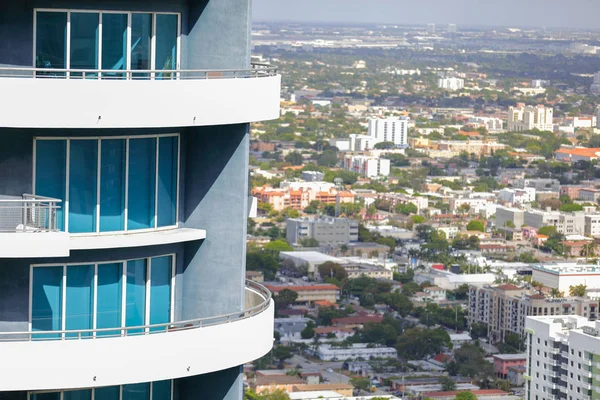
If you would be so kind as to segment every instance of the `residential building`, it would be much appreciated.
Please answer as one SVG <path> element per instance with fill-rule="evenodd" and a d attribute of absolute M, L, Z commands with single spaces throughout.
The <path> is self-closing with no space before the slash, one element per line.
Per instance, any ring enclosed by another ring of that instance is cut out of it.
<path fill-rule="evenodd" d="M 525 382 L 524 375 L 526 372 L 526 368 L 523 364 L 523 366 L 512 366 L 507 368 L 507 375 L 506 379 L 510 382 L 513 387 L 522 387 Z"/>
<path fill-rule="evenodd" d="M 255 375 L 253 385 L 254 392 L 258 394 L 265 393 L 272 393 L 276 391 L 292 392 L 295 387 L 301 387 L 306 385 L 306 382 L 297 376 L 287 375 L 283 371 L 276 374 Z"/>
<path fill-rule="evenodd" d="M 589 161 L 598 160 L 600 152 L 600 148 L 591 148 L 569 147 L 562 147 L 555 151 L 555 158 L 556 160 L 570 163 L 574 163 L 580 161 Z"/>
<path fill-rule="evenodd" d="M 516 107 L 509 107 L 508 114 L 508 131 L 523 131 L 537 129 L 543 131 L 553 131 L 553 108 L 547 108 L 541 105 L 535 106 L 527 106 L 520 102 Z"/>
<path fill-rule="evenodd" d="M 252 191 L 252 195 L 262 202 L 270 204 L 275 211 L 282 211 L 287 208 L 290 208 L 301 211 L 308 207 L 312 201 L 318 201 L 325 204 L 349 203 L 353 203 L 355 198 L 351 192 L 337 189 L 333 183 L 316 181 L 304 182 L 289 182 L 283 181 L 280 188 L 273 188 L 267 185 L 260 187 L 255 187 Z"/>
<path fill-rule="evenodd" d="M 397 358 L 397 352 L 395 348 L 389 347 L 371 347 L 367 344 L 355 343 L 348 347 L 334 347 L 328 344 L 321 344 L 316 351 L 315 354 L 321 361 L 334 361 L 355 360 L 359 358 L 368 360 L 376 358 L 388 358 L 393 359 Z"/>
<path fill-rule="evenodd" d="M 516 366 L 520 366 L 524 367 L 526 363 L 527 357 L 527 353 L 520 353 L 516 354 L 495 354 L 492 356 L 493 358 L 494 371 L 497 377 L 503 379 L 507 379 L 508 373 L 508 368 Z"/>
<path fill-rule="evenodd" d="M 340 340 L 344 340 L 354 335 L 357 332 L 351 328 L 346 328 L 331 326 L 320 327 L 314 328 L 315 336 L 322 337 L 326 338 L 329 334 L 334 334 L 336 339 Z"/>
<path fill-rule="evenodd" d="M 486 128 L 488 132 L 499 132 L 504 130 L 504 121 L 502 118 L 494 117 L 474 116 L 468 119 L 469 124 L 474 124 L 482 126 Z"/>
<path fill-rule="evenodd" d="M 596 237 L 600 237 L 600 214 L 585 214 L 585 221 L 584 232 L 585 236 L 596 238 Z"/>
<path fill-rule="evenodd" d="M 298 285 L 276 284 L 269 283 L 264 285 L 276 296 L 283 290 L 286 289 L 296 292 L 298 296 L 295 303 L 304 303 L 311 305 L 317 301 L 327 301 L 331 303 L 336 303 L 339 298 L 340 290 L 337 286 L 330 284 L 314 284 Z"/>
<path fill-rule="evenodd" d="M 508 227 L 513 226 L 519 230 L 524 224 L 531 225 L 525 221 L 525 213 L 523 210 L 514 208 L 502 207 L 498 206 L 496 209 L 496 227 Z"/>
<path fill-rule="evenodd" d="M 348 155 L 344 157 L 343 166 L 345 170 L 354 172 L 366 177 L 388 176 L 390 173 L 390 169 L 391 163 L 389 159 L 380 158 L 362 155 Z"/>
<path fill-rule="evenodd" d="M 316 385 L 311 385 L 309 384 L 301 386 L 295 386 L 292 392 L 287 394 L 290 396 L 290 400 L 315 400 L 319 399 L 362 400 L 370 400 L 375 396 L 357 397 L 352 397 L 354 388 L 350 383 L 323 383 Z M 336 393 L 333 396 L 329 393 Z M 389 400 L 396 400 L 393 397 Z"/>
<path fill-rule="evenodd" d="M 593 81 L 593 82 L 590 87 L 590 92 L 595 95 L 599 95 L 600 93 L 600 71 L 595 73 L 594 72 Z"/>
<path fill-rule="evenodd" d="M 347 218 L 324 217 L 312 218 L 307 217 L 301 218 L 288 218 L 286 221 L 286 237 L 289 243 L 294 244 L 299 243 L 302 239 L 309 238 L 316 239 L 322 247 L 328 245 L 335 246 L 358 241 L 358 222 Z"/>
<path fill-rule="evenodd" d="M 590 288 L 600 288 L 600 267 L 594 264 L 578 264 L 575 262 L 559 262 L 555 263 L 549 263 L 536 265 L 532 265 L 532 279 L 550 288 L 554 288 L 565 293 L 569 293 L 569 287 L 581 284 L 585 285 Z"/>
<path fill-rule="evenodd" d="M 464 88 L 464 79 L 453 77 L 447 77 L 443 78 L 439 78 L 438 81 L 438 88 L 447 90 L 452 91 L 460 90 Z"/>
<path fill-rule="evenodd" d="M 390 269 L 386 269 L 382 267 L 362 264 L 346 264 L 342 266 L 346 270 L 349 279 L 353 279 L 358 278 L 364 276 L 374 279 L 393 280 L 393 271 Z"/>
<path fill-rule="evenodd" d="M 371 118 L 368 122 L 368 135 L 377 142 L 391 142 L 400 147 L 401 146 L 405 147 L 408 143 L 408 124 L 409 120 L 405 117 L 401 117 L 399 118 Z"/>
<path fill-rule="evenodd" d="M 597 204 L 599 199 L 600 199 L 600 189 L 590 188 L 583 188 L 579 190 L 579 198 L 580 200 L 587 201 L 592 203 Z"/>
<path fill-rule="evenodd" d="M 313 320 L 306 318 L 302 316 L 295 316 L 287 318 L 274 318 L 274 330 L 280 334 L 282 341 L 288 341 L 294 339 L 301 339 L 301 331 L 306 328 L 308 322 L 313 322 Z"/>
<path fill-rule="evenodd" d="M 309 182 L 313 182 L 317 181 L 318 182 L 322 182 L 325 174 L 319 171 L 302 171 L 301 176 L 301 178 L 305 181 Z"/>
<path fill-rule="evenodd" d="M 384 201 L 388 201 L 393 209 L 398 205 L 414 204 L 417 208 L 417 213 L 419 213 L 425 209 L 429 208 L 429 202 L 427 197 L 421 196 L 414 196 L 401 193 L 383 193 L 378 195 L 378 198 Z"/>
<path fill-rule="evenodd" d="M 545 191 L 558 192 L 561 187 L 560 183 L 557 179 L 549 178 L 525 178 L 521 179 L 516 179 L 513 185 L 514 187 L 523 188 L 529 187 L 534 188 L 538 191 Z"/>
<path fill-rule="evenodd" d="M 587 186 L 577 185 L 562 185 L 560 188 L 560 196 L 564 196 L 563 195 L 567 196 L 573 200 L 578 199 L 579 197 L 579 192 L 581 189 L 586 187 Z"/>
<path fill-rule="evenodd" d="M 0 17 L 0 91 L 6 95 L 0 99 L 1 177 L 0 184 L 0 352 L 8 362 L 1 368 L 0 397 L 8 399 L 172 399 L 241 400 L 243 396 L 242 365 L 269 352 L 273 343 L 273 305 L 268 291 L 259 284 L 245 281 L 246 232 L 248 211 L 250 123 L 279 117 L 280 79 L 275 67 L 250 65 L 250 2 L 245 0 L 132 1 L 72 0 L 61 1 L 37 0 L 33 2 L 2 2 Z"/>
<path fill-rule="evenodd" d="M 351 256 L 359 256 L 357 257 L 370 256 L 375 254 L 376 258 L 382 257 L 387 255 L 390 251 L 390 247 L 388 246 L 372 242 L 353 242 L 355 243 L 350 243 L 346 246 L 348 247 L 347 254 Z"/>
<path fill-rule="evenodd" d="M 600 321 L 593 322 L 584 317 L 578 316 L 540 316 L 536 317 L 528 317 L 526 323 L 526 338 L 528 359 L 526 365 L 525 399 L 532 399 L 595 399 L 597 395 L 595 389 L 600 386 L 596 373 L 596 365 L 600 358 Z"/>
<path fill-rule="evenodd" d="M 475 323 L 487 325 L 488 329 L 488 338 L 493 342 L 503 342 L 507 333 L 515 333 L 523 336 L 526 316 L 547 315 L 579 315 L 596 319 L 598 312 L 598 301 L 587 298 L 577 297 L 549 298 L 531 289 L 521 288 L 511 284 L 481 287 L 469 286 L 468 314 L 467 320 L 470 327 Z"/>
<path fill-rule="evenodd" d="M 332 325 L 335 326 L 345 328 L 357 328 L 362 329 L 365 324 L 372 323 L 380 323 L 383 319 L 383 315 L 373 314 L 359 314 L 360 315 L 332 319 Z"/>
<path fill-rule="evenodd" d="M 498 196 L 499 200 L 507 203 L 517 205 L 523 204 L 530 203 L 535 201 L 536 189 L 529 187 L 525 187 L 527 188 L 520 189 L 504 188 L 499 191 Z"/>
<path fill-rule="evenodd" d="M 356 134 L 350 134 L 349 137 L 348 151 L 361 152 L 367 151 L 373 149 L 375 145 L 378 141 L 373 137 L 368 135 Z"/>
<path fill-rule="evenodd" d="M 447 239 L 454 239 L 458 234 L 459 230 L 457 226 L 445 225 L 439 225 L 441 226 L 436 226 L 435 229 L 444 233 Z"/>
<path fill-rule="evenodd" d="M 248 270 L 247 272 L 246 270 L 246 279 L 250 280 L 254 282 L 260 283 L 264 282 L 264 275 L 262 272 L 258 271 L 252 271 Z"/>
<path fill-rule="evenodd" d="M 509 400 L 517 400 L 521 397 L 513 396 L 508 392 L 502 390 L 496 389 L 482 389 L 478 390 L 472 389 L 474 390 L 466 390 L 473 394 L 477 399 L 484 400 L 500 400 L 504 399 Z M 446 391 L 428 392 L 422 393 L 421 397 L 430 399 L 435 400 L 452 400 L 456 398 L 456 396 L 465 390 L 460 391 L 456 390 L 454 391 Z"/>
<path fill-rule="evenodd" d="M 279 254 L 281 260 L 291 260 L 296 267 L 307 266 L 309 274 L 314 274 L 317 270 L 318 266 L 326 262 L 331 262 L 341 264 L 344 260 L 316 251 L 281 251 Z"/>
<path fill-rule="evenodd" d="M 524 217 L 523 224 L 529 227 L 540 228 L 544 226 L 554 226 L 558 228 L 559 223 L 561 214 L 559 211 L 541 210 L 531 209 L 524 212 Z"/>

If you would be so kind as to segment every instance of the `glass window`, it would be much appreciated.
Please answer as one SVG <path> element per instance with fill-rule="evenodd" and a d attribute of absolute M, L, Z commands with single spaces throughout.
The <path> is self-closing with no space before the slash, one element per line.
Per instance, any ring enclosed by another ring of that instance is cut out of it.
<path fill-rule="evenodd" d="M 146 295 L 146 259 L 140 259 L 138 260 L 131 260 L 127 262 L 127 277 L 126 300 L 126 326 L 128 327 L 145 325 Z M 128 333 L 138 333 L 142 330 L 129 330 Z"/>
<path fill-rule="evenodd" d="M 178 25 L 178 16 L 174 14 L 156 14 L 156 47 L 155 70 L 172 70 L 177 69 L 177 47 Z M 170 73 L 157 74 L 157 78 L 166 78 L 171 77 Z"/>
<path fill-rule="evenodd" d="M 152 399 L 156 400 L 171 399 L 171 383 L 170 379 L 165 381 L 152 382 Z"/>
<path fill-rule="evenodd" d="M 91 400 L 92 398 L 92 392 L 91 388 L 86 390 L 82 390 L 66 391 L 64 393 L 63 400 Z"/>
<path fill-rule="evenodd" d="M 150 383 L 139 383 L 137 384 L 123 385 L 122 396 L 122 400 L 149 400 L 150 396 Z"/>
<path fill-rule="evenodd" d="M 72 12 L 70 16 L 70 69 L 98 69 L 99 39 L 99 13 L 82 13 Z M 81 76 L 83 73 L 71 73 L 72 76 Z M 96 74 L 86 72 L 86 76 L 95 76 Z"/>
<path fill-rule="evenodd" d="M 31 321 L 32 331 L 43 331 L 62 330 L 62 318 L 61 320 L 62 309 L 63 266 L 53 267 L 33 268 L 32 297 L 32 319 Z"/>
<path fill-rule="evenodd" d="M 97 181 L 98 149 L 98 140 L 70 140 L 69 179 L 69 232 L 75 233 L 88 232 L 96 232 Z"/>
<path fill-rule="evenodd" d="M 131 32 L 131 70 L 151 70 L 151 50 L 152 28 L 152 14 L 132 13 Z M 148 76 L 148 74 L 134 74 L 134 76 Z"/>
<path fill-rule="evenodd" d="M 36 68 L 66 68 L 66 49 L 67 16 L 67 12 L 38 12 L 36 18 Z"/>
<path fill-rule="evenodd" d="M 93 292 L 94 280 L 94 265 L 83 265 L 79 266 L 67 266 L 67 273 L 66 299 L 65 320 L 65 330 L 80 330 L 93 328 L 93 316 L 94 296 Z M 81 336 L 90 336 L 90 333 L 85 333 Z"/>
<path fill-rule="evenodd" d="M 163 137 L 159 138 L 159 166 L 158 170 L 157 217 L 157 227 L 176 225 L 177 180 L 178 138 L 173 136 L 171 137 Z"/>
<path fill-rule="evenodd" d="M 36 143 L 35 194 L 64 200 L 57 211 L 57 226 L 59 230 L 64 230 L 64 213 L 63 209 L 66 192 L 66 140 L 37 140 Z"/>
<path fill-rule="evenodd" d="M 120 400 L 120 386 L 111 386 L 109 387 L 103 387 L 94 389 L 94 400 Z"/>
<path fill-rule="evenodd" d="M 166 323 L 170 321 L 171 279 L 172 256 L 151 258 L 150 285 L 150 325 Z M 155 328 L 158 330 L 165 330 L 161 328 Z"/>
<path fill-rule="evenodd" d="M 60 400 L 60 392 L 50 392 L 46 393 L 33 393 L 31 396 L 31 400 Z"/>
<path fill-rule="evenodd" d="M 119 231 L 124 229 L 125 189 L 126 139 L 102 139 L 101 145 L 100 198 L 100 231 L 104 232 L 109 231 Z"/>
<path fill-rule="evenodd" d="M 97 304 L 96 325 L 97 329 L 120 327 L 122 326 L 122 274 L 122 263 L 113 263 L 109 264 L 98 264 L 97 291 Z M 117 335 L 120 331 L 107 331 L 105 332 L 98 332 L 96 336 Z"/>
<path fill-rule="evenodd" d="M 143 139 L 130 139 L 129 144 L 128 209 L 128 230 L 142 229 L 147 228 L 154 228 L 156 179 L 156 138 L 145 138 Z"/>
<path fill-rule="evenodd" d="M 102 70 L 126 70 L 128 53 L 127 48 L 127 38 L 128 14 L 106 13 L 102 13 Z M 122 77 L 124 74 L 116 73 L 104 73 L 105 76 L 112 77 Z"/>

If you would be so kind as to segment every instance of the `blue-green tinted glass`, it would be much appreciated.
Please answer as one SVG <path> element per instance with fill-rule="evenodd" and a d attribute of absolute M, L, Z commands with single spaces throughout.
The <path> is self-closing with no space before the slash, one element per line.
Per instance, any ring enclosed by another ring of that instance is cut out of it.
<path fill-rule="evenodd" d="M 32 393 L 30 397 L 31 400 L 60 400 L 60 392 L 48 392 L 44 393 Z"/>
<path fill-rule="evenodd" d="M 100 191 L 100 231 L 104 232 L 109 231 L 117 231 L 124 230 L 125 189 L 126 141 L 123 139 L 102 139 L 101 144 Z"/>
<path fill-rule="evenodd" d="M 127 276 L 126 299 L 126 326 L 128 327 L 145 325 L 146 290 L 146 259 L 141 259 L 137 260 L 131 260 L 127 262 Z M 142 332 L 142 330 L 128 330 L 129 334 Z"/>
<path fill-rule="evenodd" d="M 175 225 L 176 221 L 177 181 L 177 175 L 178 137 L 161 137 L 159 140 L 159 157 L 158 180 L 157 215 L 157 227 Z"/>
<path fill-rule="evenodd" d="M 36 140 L 36 165 L 35 194 L 60 199 L 63 203 L 58 203 L 59 208 L 56 213 L 57 225 L 59 230 L 64 230 L 64 215 L 63 208 L 64 204 L 66 187 L 66 140 Z"/>
<path fill-rule="evenodd" d="M 171 400 L 171 383 L 170 379 L 165 381 L 152 382 L 152 400 Z"/>
<path fill-rule="evenodd" d="M 97 329 L 121 327 L 122 305 L 122 263 L 112 263 L 110 264 L 98 264 L 97 303 L 97 318 L 96 323 Z M 120 334 L 120 331 L 115 331 L 97 332 L 97 336 L 110 336 Z"/>
<path fill-rule="evenodd" d="M 123 77 L 124 75 L 116 71 L 127 69 L 127 32 L 128 18 L 127 14 L 103 13 L 102 16 L 102 70 L 113 70 L 116 72 L 102 73 L 106 77 Z"/>
<path fill-rule="evenodd" d="M 63 400 L 91 400 L 92 396 L 92 392 L 91 388 L 86 390 L 65 391 L 63 395 Z"/>
<path fill-rule="evenodd" d="M 66 330 L 84 330 L 93 328 L 93 302 L 94 296 L 93 292 L 94 280 L 94 265 L 81 265 L 79 266 L 67 266 L 66 308 L 65 313 L 65 326 Z M 67 334 L 66 337 L 78 337 L 78 334 Z M 90 336 L 90 333 L 81 333 L 81 336 Z"/>
<path fill-rule="evenodd" d="M 175 70 L 177 67 L 177 46 L 178 24 L 178 16 L 173 14 L 156 14 L 156 47 L 155 68 L 158 70 Z M 156 78 L 170 78 L 174 75 L 168 73 L 158 73 Z"/>
<path fill-rule="evenodd" d="M 70 140 L 70 163 L 69 186 L 69 232 L 75 233 L 90 232 L 96 232 L 97 177 L 98 155 L 98 140 Z"/>
<path fill-rule="evenodd" d="M 120 386 L 111 386 L 109 387 L 103 387 L 94 389 L 94 400 L 119 400 L 120 396 Z"/>
<path fill-rule="evenodd" d="M 156 177 L 156 138 L 144 138 L 142 139 L 130 139 L 129 145 L 128 216 L 128 230 L 142 229 L 147 228 L 154 228 Z"/>
<path fill-rule="evenodd" d="M 122 400 L 149 400 L 150 396 L 150 383 L 140 383 L 138 384 L 123 385 L 122 390 Z"/>
<path fill-rule="evenodd" d="M 63 276 L 63 266 L 56 267 L 39 267 L 33 268 L 32 297 L 32 322 L 31 320 L 32 331 L 43 331 L 62 330 L 62 298 Z M 58 335 L 52 335 L 49 337 L 58 337 Z M 36 336 L 33 338 L 38 338 L 41 336 Z"/>
<path fill-rule="evenodd" d="M 170 321 L 171 295 L 171 278 L 172 256 L 151 258 L 150 293 L 150 325 L 167 323 Z M 153 330 L 164 330 L 164 328 L 156 328 Z"/>
<path fill-rule="evenodd" d="M 66 47 L 67 40 L 66 36 L 67 28 L 67 12 L 37 12 L 36 17 L 36 68 L 66 68 Z M 40 73 L 37 75 L 43 75 L 47 73 Z"/>
<path fill-rule="evenodd" d="M 72 12 L 70 18 L 70 69 L 77 69 L 93 70 L 98 69 L 98 47 L 99 39 L 98 35 L 99 29 L 99 13 L 80 13 Z M 89 77 L 97 76 L 96 73 L 86 72 L 84 76 Z M 72 72 L 70 76 L 83 76 L 82 72 Z"/>
<path fill-rule="evenodd" d="M 131 70 L 151 70 L 151 49 L 152 27 L 152 14 L 134 13 L 132 15 L 131 30 Z M 139 76 L 148 76 L 147 72 L 146 73 L 134 74 L 134 77 Z"/>

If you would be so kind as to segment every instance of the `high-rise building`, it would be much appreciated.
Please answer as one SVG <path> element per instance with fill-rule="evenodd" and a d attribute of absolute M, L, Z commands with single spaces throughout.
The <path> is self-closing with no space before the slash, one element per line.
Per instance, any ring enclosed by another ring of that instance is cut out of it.
<path fill-rule="evenodd" d="M 447 31 L 449 33 L 457 33 L 458 31 L 457 25 L 455 24 L 448 24 Z"/>
<path fill-rule="evenodd" d="M 509 107 L 508 114 L 508 131 L 523 131 L 537 129 L 543 131 L 553 131 L 553 109 L 544 107 L 543 105 L 533 106 L 527 106 L 520 102 L 516 107 Z"/>
<path fill-rule="evenodd" d="M 273 307 L 268 290 L 257 284 L 245 282 L 245 247 L 248 205 L 249 122 L 278 118 L 280 77 L 274 67 L 250 65 L 250 5 L 248 0 L 126 1 L 69 0 L 63 1 L 37 0 L 33 2 L 1 2 L 0 23 L 0 153 L 0 352 L 6 361 L 0 369 L 0 397 L 7 399 L 99 400 L 242 399 L 242 365 L 267 353 L 272 347 Z"/>
<path fill-rule="evenodd" d="M 408 146 L 408 124 L 409 120 L 404 117 L 399 118 L 373 118 L 368 121 L 368 134 L 374 141 L 374 143 L 383 142 L 391 142 L 398 146 Z"/>
<path fill-rule="evenodd" d="M 430 34 L 435 34 L 436 32 L 436 24 L 432 23 L 428 23 L 426 28 L 426 32 Z"/>
<path fill-rule="evenodd" d="M 525 399 L 532 400 L 551 399 L 555 400 L 566 399 L 591 400 L 597 398 L 600 385 L 597 365 L 600 360 L 600 321 L 593 322 L 584 317 L 578 316 L 548 316 L 528 317 L 526 321 L 526 333 L 527 355 L 525 380 Z"/>
<path fill-rule="evenodd" d="M 459 90 L 464 88 L 464 79 L 453 77 L 446 77 L 444 78 L 439 78 L 438 81 L 438 88 L 445 89 L 452 91 L 454 91 Z"/>
<path fill-rule="evenodd" d="M 593 74 L 593 82 L 591 86 L 590 87 L 590 91 L 591 93 L 596 95 L 600 94 L 600 71 Z"/>

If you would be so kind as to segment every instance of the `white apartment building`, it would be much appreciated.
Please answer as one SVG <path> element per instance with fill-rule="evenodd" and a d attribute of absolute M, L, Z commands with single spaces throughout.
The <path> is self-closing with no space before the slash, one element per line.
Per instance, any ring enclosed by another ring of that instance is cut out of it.
<path fill-rule="evenodd" d="M 390 168 L 391 164 L 389 159 L 378 158 L 369 156 L 359 155 L 347 155 L 344 159 L 343 166 L 345 170 L 355 172 L 363 176 L 369 177 L 386 176 L 390 175 Z"/>
<path fill-rule="evenodd" d="M 444 78 L 439 78 L 438 81 L 438 88 L 445 89 L 445 90 L 454 91 L 459 90 L 464 88 L 464 79 L 460 78 L 452 77 L 448 77 Z"/>
<path fill-rule="evenodd" d="M 553 131 L 553 108 L 546 108 L 540 105 L 536 106 L 526 106 L 520 102 L 516 107 L 509 107 L 508 114 L 508 131 L 523 131 L 535 129 L 546 131 Z"/>
<path fill-rule="evenodd" d="M 337 361 L 352 360 L 360 358 L 367 360 L 378 358 L 389 358 L 393 359 L 397 358 L 397 350 L 391 347 L 368 347 L 367 344 L 358 343 L 346 348 L 338 347 L 334 347 L 328 344 L 320 345 L 316 352 L 316 356 L 323 361 Z"/>
<path fill-rule="evenodd" d="M 525 399 L 532 400 L 558 399 L 581 400 L 590 400 L 598 398 L 598 390 L 600 383 L 597 373 L 597 364 L 600 360 L 600 321 L 593 322 L 584 317 L 576 316 L 538 316 L 526 318 L 526 337 L 527 351 L 525 395 Z"/>
<path fill-rule="evenodd" d="M 535 201 L 536 189 L 534 188 L 527 187 L 522 189 L 517 189 L 505 188 L 500 190 L 498 194 L 498 199 L 502 201 L 507 202 L 513 205 L 530 203 Z"/>
<path fill-rule="evenodd" d="M 593 77 L 593 82 L 591 86 L 590 87 L 590 91 L 591 93 L 596 95 L 600 94 L 600 71 L 598 72 L 596 72 Z"/>
<path fill-rule="evenodd" d="M 477 124 L 485 126 L 488 132 L 498 132 L 504 130 L 504 121 L 502 118 L 492 117 L 474 116 L 469 119 L 469 124 Z"/>
<path fill-rule="evenodd" d="M 449 201 L 450 212 L 456 213 L 459 208 L 464 205 L 469 205 L 471 213 L 479 213 L 481 210 L 486 208 L 488 204 L 488 199 L 484 198 L 466 198 L 463 197 L 459 198 L 450 198 Z"/>
<path fill-rule="evenodd" d="M 558 211 L 552 211 L 548 210 L 544 211 L 542 210 L 532 209 L 524 212 L 524 224 L 527 226 L 538 228 L 545 226 L 559 226 L 560 212 Z"/>
<path fill-rule="evenodd" d="M 515 208 L 497 206 L 496 211 L 496 227 L 508 227 L 512 224 L 515 228 L 519 229 L 525 224 L 530 225 L 524 222 L 524 216 L 525 212 L 523 210 Z"/>
<path fill-rule="evenodd" d="M 447 239 L 451 239 L 455 238 L 458 234 L 458 227 L 454 226 L 439 226 L 435 228 L 437 229 L 435 230 L 440 231 L 444 233 Z"/>
<path fill-rule="evenodd" d="M 585 223 L 584 232 L 585 236 L 592 237 L 600 237 L 600 214 L 586 214 L 585 217 Z"/>
<path fill-rule="evenodd" d="M 408 143 L 408 125 L 409 119 L 402 117 L 400 118 L 373 118 L 368 121 L 368 135 L 375 140 L 375 143 L 380 142 L 392 142 L 397 146 L 406 146 Z"/>
<path fill-rule="evenodd" d="M 600 288 L 600 267 L 594 264 L 579 264 L 572 262 L 559 263 L 536 265 L 532 265 L 532 280 L 539 282 L 548 287 L 557 289 L 565 294 L 569 294 L 569 287 L 583 284 L 590 288 Z"/>
<path fill-rule="evenodd" d="M 373 137 L 367 135 L 351 134 L 349 137 L 349 146 L 348 144 L 349 151 L 353 151 L 360 152 L 369 150 L 374 148 L 375 144 L 379 142 Z"/>

